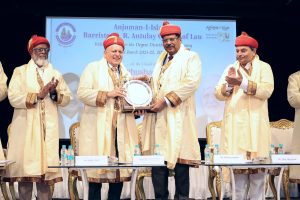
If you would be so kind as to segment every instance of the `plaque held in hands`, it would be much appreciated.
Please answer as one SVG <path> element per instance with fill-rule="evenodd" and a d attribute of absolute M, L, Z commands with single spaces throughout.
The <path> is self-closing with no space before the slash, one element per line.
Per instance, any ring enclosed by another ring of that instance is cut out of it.
<path fill-rule="evenodd" d="M 150 86 L 146 83 L 142 81 L 138 80 L 130 80 L 124 84 L 124 86 L 126 93 L 126 97 L 122 99 L 122 105 L 121 103 L 122 108 L 122 112 L 133 112 L 136 110 L 150 110 L 150 104 L 152 101 L 152 96 L 153 98 L 152 92 Z"/>

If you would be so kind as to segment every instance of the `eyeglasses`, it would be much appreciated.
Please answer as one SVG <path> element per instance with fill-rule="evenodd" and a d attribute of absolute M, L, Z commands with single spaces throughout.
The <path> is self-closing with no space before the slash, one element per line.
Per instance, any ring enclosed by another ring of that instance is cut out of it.
<path fill-rule="evenodd" d="M 177 37 L 173 38 L 168 38 L 161 40 L 164 42 L 162 43 L 167 43 L 168 41 L 173 42 L 174 42 L 179 38 Z"/>
<path fill-rule="evenodd" d="M 33 48 L 33 52 L 34 51 L 37 53 L 42 53 L 43 52 L 48 53 L 50 50 L 50 48 Z"/>
<path fill-rule="evenodd" d="M 124 51 L 120 50 L 111 50 L 113 51 L 109 51 L 113 54 L 117 54 L 118 53 L 122 55 L 124 54 Z"/>

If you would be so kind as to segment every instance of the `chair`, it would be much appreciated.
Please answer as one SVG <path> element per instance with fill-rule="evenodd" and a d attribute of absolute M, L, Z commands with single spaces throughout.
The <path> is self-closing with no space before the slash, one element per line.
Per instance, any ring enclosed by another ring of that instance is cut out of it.
<path fill-rule="evenodd" d="M 77 182 L 78 176 L 77 171 L 71 171 L 70 173 L 69 171 L 68 181 L 69 195 L 71 200 L 79 200 L 79 196 L 76 184 Z M 71 145 L 73 146 L 75 156 L 78 156 L 78 144 L 79 146 L 78 137 L 80 125 L 80 122 L 76 122 L 72 124 L 69 129 L 69 133 Z"/>
<path fill-rule="evenodd" d="M 207 143 L 210 147 L 215 145 L 216 144 L 220 144 L 221 130 L 221 121 L 216 121 L 218 122 L 212 122 L 207 125 L 206 129 L 206 133 Z M 216 195 L 214 187 L 214 179 L 216 179 L 216 187 L 218 198 L 219 199 L 221 199 L 221 178 L 220 171 L 215 170 L 212 166 L 209 166 L 209 169 L 208 186 L 211 193 L 212 197 L 213 200 L 216 200 Z"/>
<path fill-rule="evenodd" d="M 79 200 L 79 196 L 77 188 L 76 183 L 78 179 L 78 175 L 77 171 L 71 171 L 70 173 L 69 171 L 68 184 L 70 199 L 73 200 Z M 151 172 L 147 171 L 142 171 L 138 174 L 135 189 L 136 187 L 136 197 L 138 200 L 142 199 L 146 199 L 143 187 L 143 181 L 144 177 L 151 177 Z M 77 156 L 78 154 L 78 144 L 79 146 L 78 138 L 80 123 L 81 122 L 77 122 L 73 124 L 72 124 L 69 130 L 70 140 L 71 144 L 73 147 L 74 151 L 74 155 Z M 138 128 L 139 133 L 140 133 L 143 124 L 139 124 L 137 128 Z M 139 135 L 139 143 L 141 150 L 142 148 L 141 138 L 140 134 Z"/>
<path fill-rule="evenodd" d="M 277 121 L 270 122 L 272 143 L 276 146 L 280 145 L 279 144 L 279 143 L 283 144 L 286 153 L 290 153 L 291 152 L 292 140 L 293 129 L 294 125 L 293 122 L 286 119 L 281 119 Z M 275 199 L 277 199 L 277 194 L 274 182 L 275 176 L 278 176 L 280 171 L 279 169 L 275 169 L 273 170 L 269 170 L 268 175 L 269 173 L 269 184 Z M 290 196 L 288 188 L 289 182 L 289 169 L 284 169 L 282 180 L 283 188 L 286 199 L 290 199 Z"/>
<path fill-rule="evenodd" d="M 272 143 L 276 146 L 280 143 L 282 143 L 287 153 L 290 152 L 291 143 L 292 139 L 293 127 L 293 122 L 285 119 L 281 119 L 277 121 L 270 122 Z M 220 130 L 221 125 L 221 121 L 216 122 L 212 122 L 207 125 L 206 133 L 207 138 L 207 142 L 211 147 L 215 144 L 219 144 L 221 131 Z M 209 167 L 209 175 L 208 186 L 210 191 L 212 195 L 212 199 L 216 199 L 216 195 L 213 184 L 215 177 L 216 179 L 216 188 L 219 199 L 221 199 L 220 195 L 221 193 L 221 183 L 220 172 L 216 171 L 211 167 Z M 277 194 L 276 189 L 274 182 L 275 176 L 278 176 L 280 171 L 279 169 L 268 170 L 269 178 L 269 184 L 275 199 L 277 198 Z M 286 198 L 289 199 L 288 183 L 289 181 L 288 175 L 289 171 L 286 168 L 283 175 L 283 187 Z"/>

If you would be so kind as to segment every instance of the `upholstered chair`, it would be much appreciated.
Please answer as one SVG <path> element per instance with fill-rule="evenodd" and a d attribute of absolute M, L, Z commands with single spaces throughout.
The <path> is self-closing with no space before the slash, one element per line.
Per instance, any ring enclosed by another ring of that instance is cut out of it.
<path fill-rule="evenodd" d="M 79 200 L 79 197 L 77 188 L 78 172 L 79 171 L 73 170 L 71 171 L 69 171 L 68 182 L 69 195 L 71 200 Z M 76 122 L 72 124 L 69 129 L 70 142 L 73 147 L 74 151 L 74 155 L 77 156 L 78 154 L 78 148 L 79 146 L 78 137 L 80 125 L 80 122 Z"/>
<path fill-rule="evenodd" d="M 219 168 L 214 168 L 213 166 L 209 166 L 208 186 L 213 200 L 216 200 L 216 194 L 214 186 L 214 180 L 216 180 L 216 188 L 218 199 L 222 199 L 221 194 L 221 176 L 220 172 L 221 173 Z M 207 144 L 211 147 L 212 147 L 216 144 L 218 144 L 220 147 L 221 129 L 221 121 L 215 121 L 217 122 L 212 122 L 208 124 L 206 128 L 206 132 Z"/>

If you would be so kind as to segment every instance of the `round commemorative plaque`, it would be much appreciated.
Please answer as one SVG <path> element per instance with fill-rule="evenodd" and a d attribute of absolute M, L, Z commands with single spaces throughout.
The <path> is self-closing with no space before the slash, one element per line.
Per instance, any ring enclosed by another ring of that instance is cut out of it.
<path fill-rule="evenodd" d="M 131 80 L 127 82 L 126 82 L 124 86 L 125 89 L 127 93 L 125 99 L 128 103 L 134 107 L 141 107 L 149 105 L 152 100 L 152 93 L 151 89 L 147 84 L 142 81 L 138 80 Z"/>

